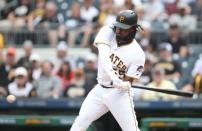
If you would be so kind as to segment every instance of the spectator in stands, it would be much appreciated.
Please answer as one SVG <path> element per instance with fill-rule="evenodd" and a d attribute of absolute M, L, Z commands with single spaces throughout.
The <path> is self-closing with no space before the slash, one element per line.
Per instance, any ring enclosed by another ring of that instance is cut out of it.
<path fill-rule="evenodd" d="M 196 28 L 197 23 L 196 19 L 197 18 L 191 15 L 190 14 L 190 8 L 186 3 L 180 2 L 179 2 L 177 6 L 178 10 L 178 13 L 176 14 L 171 15 L 169 18 L 169 22 L 170 24 L 177 23 L 177 24 L 180 28 L 180 30 L 183 34 L 184 36 L 188 35 L 189 32 L 195 30 Z"/>
<path fill-rule="evenodd" d="M 197 98 L 202 98 L 202 67 L 201 69 L 202 65 L 202 54 L 200 54 L 199 58 L 195 63 L 192 73 L 193 79 L 193 89 L 195 94 Z"/>
<path fill-rule="evenodd" d="M 181 74 L 181 69 L 179 65 L 176 61 L 174 61 L 172 54 L 172 47 L 170 43 L 163 43 L 159 45 L 159 52 L 160 58 L 159 62 L 158 62 L 155 64 L 157 68 L 161 68 L 165 70 L 165 78 L 170 80 L 175 83 L 178 83 L 179 81 L 179 79 L 181 75 L 180 72 Z"/>
<path fill-rule="evenodd" d="M 17 65 L 18 66 L 22 66 L 28 68 L 30 63 L 29 60 L 32 53 L 33 48 L 33 44 L 32 41 L 28 40 L 24 41 L 23 45 L 24 55 L 25 56 L 23 56 L 18 60 Z"/>
<path fill-rule="evenodd" d="M 14 25 L 14 29 L 18 30 L 27 25 L 28 16 L 32 9 L 31 4 L 31 0 L 15 0 L 11 5 L 5 12 L 8 14 L 7 17 L 9 21 L 6 21 L 12 24 L 13 27 Z"/>
<path fill-rule="evenodd" d="M 29 15 L 28 22 L 29 31 L 32 31 L 30 32 L 34 31 L 34 28 L 39 20 L 44 17 L 45 13 L 45 9 L 46 1 L 44 0 L 35 0 L 35 4 L 34 2 L 35 7 Z"/>
<path fill-rule="evenodd" d="M 100 0 L 99 3 L 99 13 L 93 20 L 94 24 L 93 29 L 93 33 L 92 37 L 94 37 L 95 34 L 99 31 L 100 27 L 104 26 L 102 25 L 107 25 L 111 24 L 115 21 L 116 17 L 116 13 L 120 11 L 117 9 L 119 8 L 115 7 L 114 2 L 114 0 Z M 93 46 L 94 45 L 89 45 L 91 46 L 89 47 L 95 51 L 98 49 Z M 91 41 L 90 41 L 91 43 L 93 42 Z"/>
<path fill-rule="evenodd" d="M 81 68 L 77 68 L 74 70 L 75 74 L 74 80 L 73 80 L 71 85 L 66 89 L 68 90 L 64 92 L 66 92 L 66 96 L 71 98 L 82 97 L 85 95 L 85 91 L 84 86 L 85 81 L 84 70 Z"/>
<path fill-rule="evenodd" d="M 94 20 L 97 15 L 98 17 L 99 12 L 97 8 L 93 5 L 93 0 L 83 0 L 82 4 L 80 5 L 82 5 L 80 11 L 80 15 L 83 20 L 85 20 L 86 24 L 84 29 L 85 29 L 81 43 L 81 46 L 84 47 L 88 47 L 89 45 L 89 43 L 90 37 L 93 31 L 93 20 Z"/>
<path fill-rule="evenodd" d="M 81 16 L 81 18 L 85 20 L 87 23 L 91 23 L 93 21 L 94 17 L 96 17 L 97 16 L 99 12 L 97 8 L 93 5 L 93 0 L 83 0 L 83 1 L 80 12 Z"/>
<path fill-rule="evenodd" d="M 202 65 L 202 54 L 200 54 L 199 57 L 195 63 L 192 73 L 192 76 L 196 76 L 198 74 L 202 75 L 202 67 L 201 69 Z"/>
<path fill-rule="evenodd" d="M 40 22 L 40 24 L 44 30 L 48 31 L 48 36 L 49 42 L 53 48 L 54 47 L 55 47 L 57 43 L 58 40 L 64 40 L 65 34 L 64 22 L 64 18 L 61 16 L 57 14 L 57 7 L 54 2 L 48 2 L 45 7 L 45 14 L 43 18 L 39 20 L 39 22 L 37 24 L 38 26 Z"/>
<path fill-rule="evenodd" d="M 53 65 L 52 63 L 48 61 L 44 61 L 42 64 L 42 73 L 39 79 L 35 81 L 35 84 L 34 85 L 36 89 L 37 95 L 40 98 L 59 98 L 61 94 L 62 88 L 62 84 L 58 76 L 54 75 L 53 75 L 52 71 L 53 73 Z"/>
<path fill-rule="evenodd" d="M 178 25 L 175 23 L 171 24 L 170 23 L 169 30 L 169 35 L 167 39 L 164 41 L 170 43 L 172 46 L 172 50 L 173 48 L 172 52 L 176 54 L 178 54 L 180 50 L 181 47 L 186 47 L 186 43 L 184 38 L 180 35 L 180 31 Z"/>
<path fill-rule="evenodd" d="M 156 40 L 152 37 L 151 36 L 151 25 L 150 23 L 146 21 L 142 21 L 141 25 L 144 30 L 142 30 L 138 32 L 138 36 L 137 41 L 138 41 L 140 45 L 143 49 L 144 50 L 146 55 L 150 62 L 155 63 L 158 61 L 157 54 L 156 49 L 157 51 L 157 45 Z"/>
<path fill-rule="evenodd" d="M 81 8 L 79 4 L 77 3 L 73 3 L 71 7 L 71 14 L 66 21 L 65 24 L 67 26 L 68 32 L 68 44 L 71 46 L 79 45 L 83 47 L 87 46 L 89 41 L 90 34 L 92 31 L 92 27 L 87 25 L 86 24 L 86 20 L 85 20 L 82 18 L 81 17 L 80 12 L 81 14 L 80 10 Z M 83 33 L 83 37 L 82 35 Z"/>
<path fill-rule="evenodd" d="M 31 12 L 34 18 L 39 16 L 42 17 L 45 15 L 45 10 L 46 0 L 35 0 L 35 4 L 34 2 L 35 6 L 35 8 L 31 11 L 33 12 Z"/>
<path fill-rule="evenodd" d="M 0 83 L 0 98 L 7 95 L 7 91 L 4 89 L 4 87 L 2 87 L 1 83 Z M 2 65 L 1 64 L 3 64 L 4 61 L 3 54 L 2 50 L 0 50 L 0 71 L 1 71 L 1 67 Z M 0 81 L 1 82 L 1 81 Z"/>
<path fill-rule="evenodd" d="M 78 26 L 82 26 L 86 21 L 85 20 L 81 18 L 80 13 L 81 13 L 80 11 L 81 7 L 79 3 L 75 2 L 76 3 L 72 3 L 70 11 L 70 15 L 68 17 L 67 21 L 65 21 L 66 26 L 70 29 L 77 28 Z"/>
<path fill-rule="evenodd" d="M 99 3 L 100 3 L 99 8 L 100 10 L 96 20 L 97 20 L 98 27 L 100 27 L 104 25 L 113 23 L 115 21 L 116 17 L 116 12 L 115 8 L 113 4 L 113 0 L 100 0 Z"/>
<path fill-rule="evenodd" d="M 181 76 L 179 80 L 179 81 L 176 86 L 177 86 L 178 89 L 180 89 L 184 88 L 184 86 L 191 82 L 192 78 L 190 75 L 186 75 L 189 74 L 191 74 L 191 72 L 194 66 L 194 64 L 196 60 L 197 59 L 196 54 L 192 53 L 191 54 L 189 50 L 186 46 L 182 46 L 180 49 L 179 55 L 178 55 L 174 57 L 175 61 L 177 61 L 179 64 L 181 68 Z"/>
<path fill-rule="evenodd" d="M 4 9 L 6 5 L 6 1 L 5 0 L 1 0 L 0 3 L 0 20 L 4 19 L 3 18 L 3 9 Z"/>
<path fill-rule="evenodd" d="M 139 79 L 138 84 L 143 85 L 145 85 L 149 83 L 150 81 L 151 83 L 151 78 L 152 80 L 151 75 L 152 64 L 151 61 L 148 59 L 146 59 L 144 67 L 144 71 L 141 76 L 140 81 Z"/>
<path fill-rule="evenodd" d="M 84 87 L 86 96 L 92 88 L 93 87 L 96 85 L 97 79 L 96 81 L 97 72 L 97 68 L 96 64 L 97 60 L 97 56 L 94 54 L 92 53 L 86 56 L 86 61 L 84 69 L 85 80 Z"/>
<path fill-rule="evenodd" d="M 135 3 L 134 5 L 133 0 L 125 0 L 124 5 L 126 9 L 133 10 L 135 9 Z"/>
<path fill-rule="evenodd" d="M 11 29 L 12 25 L 11 23 L 7 18 L 9 12 L 9 8 L 7 8 L 10 4 L 7 3 L 6 0 L 2 0 L 1 2 L 0 0 L 0 6 L 1 4 L 0 9 L 0 28 L 4 30 L 6 30 L 9 29 L 7 30 Z"/>
<path fill-rule="evenodd" d="M 3 52 L 0 48 L 0 65 L 4 62 L 3 53 Z"/>
<path fill-rule="evenodd" d="M 16 97 L 27 97 L 31 96 L 32 93 L 31 93 L 33 89 L 33 85 L 32 84 L 28 82 L 28 74 L 27 70 L 23 67 L 18 67 L 15 71 L 15 80 L 11 83 L 8 85 L 8 90 L 10 95 L 14 95 Z"/>
<path fill-rule="evenodd" d="M 8 48 L 7 48 L 5 60 L 5 62 L 2 62 L 0 65 L 0 94 L 4 96 L 8 95 L 7 94 L 7 88 L 8 84 L 14 80 L 15 74 L 16 63 L 15 60 L 16 52 L 15 48 L 11 47 L 10 47 Z"/>
<path fill-rule="evenodd" d="M 123 7 L 126 6 L 126 4 L 127 2 L 126 1 L 128 0 L 113 0 L 113 5 L 114 7 Z M 142 5 L 142 0 L 132 0 L 133 1 L 129 0 L 129 1 L 131 1 L 130 3 L 134 5 L 135 8 Z M 125 2 L 126 2 L 126 3 Z"/>
<path fill-rule="evenodd" d="M 192 1 L 190 4 L 191 10 L 191 14 L 195 16 L 196 16 L 196 17 L 198 21 L 202 21 L 202 0 L 194 0 L 196 1 Z"/>
<path fill-rule="evenodd" d="M 166 12 L 169 16 L 173 14 L 176 14 L 177 12 L 177 5 L 180 0 L 172 0 L 170 1 L 164 0 L 164 3 Z"/>
<path fill-rule="evenodd" d="M 136 12 L 138 16 L 138 20 L 140 24 L 144 21 L 146 21 L 151 22 L 148 20 L 147 19 L 145 15 L 145 10 L 144 6 L 140 5 L 141 6 L 137 6 L 135 9 Z"/>
<path fill-rule="evenodd" d="M 198 60 L 194 63 L 194 67 L 191 74 L 193 74 L 190 76 L 193 76 L 189 79 L 191 79 L 190 82 L 185 85 L 182 89 L 182 91 L 191 92 L 195 93 L 194 94 L 193 98 L 197 99 L 198 98 L 202 98 L 202 67 L 201 69 L 202 65 L 202 56 L 200 53 Z"/>
<path fill-rule="evenodd" d="M 98 28 L 99 30 L 101 26 L 113 23 L 114 20 L 115 22 L 116 17 L 115 13 L 116 13 L 115 9 L 113 8 L 115 8 L 113 4 L 113 0 L 100 0 L 99 3 L 99 12 L 98 16 L 95 17 L 93 21 L 94 21 L 95 25 L 94 28 L 95 26 L 94 31 L 95 29 L 94 33 L 98 31 Z"/>
<path fill-rule="evenodd" d="M 42 72 L 41 69 L 41 65 L 40 56 L 37 54 L 33 54 L 30 56 L 29 63 L 30 61 L 30 65 L 28 69 L 29 77 L 29 81 L 33 82 L 34 81 L 38 80 L 40 77 Z"/>
<path fill-rule="evenodd" d="M 146 86 L 153 88 L 158 88 L 162 89 L 166 88 L 167 89 L 176 90 L 175 84 L 172 82 L 168 80 L 164 77 L 165 72 L 164 71 L 162 68 L 154 67 L 152 71 L 152 82 L 151 82 Z M 178 99 L 177 98 L 177 97 L 173 95 L 170 95 L 157 92 L 150 91 L 144 90 L 142 95 L 142 99 L 144 100 L 155 101 L 161 100 L 165 101 Z"/>
<path fill-rule="evenodd" d="M 162 2 L 163 1 L 155 0 L 148 0 L 145 4 L 144 2 L 144 6 L 143 4 L 145 11 L 145 18 L 149 21 L 151 22 L 152 26 L 152 28 L 155 28 L 153 29 L 163 27 L 163 23 L 162 22 L 165 11 L 164 6 Z"/>
<path fill-rule="evenodd" d="M 69 50 L 66 42 L 62 41 L 61 40 L 57 46 L 56 55 L 57 56 L 54 56 L 49 60 L 53 63 L 54 67 L 54 72 L 56 73 L 59 69 L 61 65 L 64 61 L 69 61 L 72 68 L 76 65 L 75 64 L 72 59 L 68 56 Z"/>
<path fill-rule="evenodd" d="M 7 1 L 3 0 L 0 2 L 0 10 L 4 8 L 6 6 L 6 2 Z"/>
<path fill-rule="evenodd" d="M 71 68 L 70 63 L 68 61 L 64 61 L 61 65 L 58 72 L 57 73 L 57 74 L 59 77 L 62 83 L 62 87 L 63 93 L 66 89 L 67 91 L 67 89 L 71 84 L 74 78 L 74 73 Z"/>

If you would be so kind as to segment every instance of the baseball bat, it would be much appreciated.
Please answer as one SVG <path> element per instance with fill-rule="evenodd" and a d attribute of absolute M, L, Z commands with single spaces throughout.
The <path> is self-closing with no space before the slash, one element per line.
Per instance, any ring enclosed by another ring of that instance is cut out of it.
<path fill-rule="evenodd" d="M 136 88 L 143 89 L 153 91 L 164 93 L 174 95 L 186 97 L 192 97 L 193 95 L 193 93 L 180 91 L 176 90 L 162 89 L 157 88 L 153 88 L 142 86 L 138 86 L 134 85 L 131 87 Z"/>

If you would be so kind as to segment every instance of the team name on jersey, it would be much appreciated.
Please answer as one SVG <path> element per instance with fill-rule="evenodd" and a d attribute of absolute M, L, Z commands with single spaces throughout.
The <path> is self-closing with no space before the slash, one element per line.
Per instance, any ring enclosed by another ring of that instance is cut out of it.
<path fill-rule="evenodd" d="M 123 78 L 125 75 L 127 71 L 127 68 L 125 64 L 124 66 L 124 63 L 118 56 L 113 53 L 110 55 L 111 62 L 113 63 L 113 69 L 117 75 L 119 75 L 120 78 Z"/>

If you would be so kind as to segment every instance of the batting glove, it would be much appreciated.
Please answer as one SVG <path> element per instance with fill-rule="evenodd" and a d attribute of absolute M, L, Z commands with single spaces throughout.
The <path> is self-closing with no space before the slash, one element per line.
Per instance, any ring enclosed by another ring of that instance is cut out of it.
<path fill-rule="evenodd" d="M 131 83 L 128 81 L 124 81 L 116 77 L 112 80 L 112 86 L 116 88 L 118 88 L 124 91 L 126 91 L 130 90 L 131 86 Z"/>
<path fill-rule="evenodd" d="M 120 83 L 120 89 L 123 91 L 129 91 L 131 87 L 131 83 L 128 81 L 122 81 L 124 82 Z"/>

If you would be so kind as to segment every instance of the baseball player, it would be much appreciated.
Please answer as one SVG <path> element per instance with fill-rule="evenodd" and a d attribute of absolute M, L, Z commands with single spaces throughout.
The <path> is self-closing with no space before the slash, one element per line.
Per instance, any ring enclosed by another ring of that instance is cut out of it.
<path fill-rule="evenodd" d="M 134 11 L 128 10 L 124 10 L 119 13 L 116 19 L 116 22 L 112 25 L 107 25 L 101 28 L 97 35 L 95 39 L 94 44 L 98 49 L 99 53 L 98 58 L 98 72 L 97 77 L 98 83 L 89 93 L 82 105 L 79 114 L 71 128 L 70 131 L 86 131 L 86 130 L 92 122 L 99 118 L 106 113 L 110 111 L 116 120 L 119 124 L 123 131 L 139 131 L 133 104 L 131 88 L 131 83 L 139 79 L 140 75 L 142 74 L 143 68 L 145 61 L 145 55 L 143 51 L 139 45 L 134 38 L 137 30 L 140 27 L 137 23 L 137 15 Z"/>

